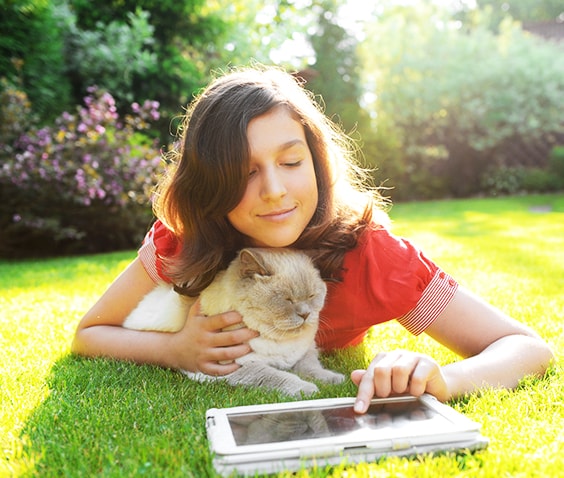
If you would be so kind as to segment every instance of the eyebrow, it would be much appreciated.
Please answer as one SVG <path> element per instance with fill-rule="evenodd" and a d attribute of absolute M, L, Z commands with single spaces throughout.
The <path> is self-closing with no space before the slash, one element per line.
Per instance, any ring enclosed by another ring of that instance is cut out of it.
<path fill-rule="evenodd" d="M 277 148 L 277 152 L 283 152 L 294 147 L 295 146 L 302 146 L 307 148 L 307 145 L 303 140 L 299 139 L 295 139 L 289 141 L 282 144 Z"/>

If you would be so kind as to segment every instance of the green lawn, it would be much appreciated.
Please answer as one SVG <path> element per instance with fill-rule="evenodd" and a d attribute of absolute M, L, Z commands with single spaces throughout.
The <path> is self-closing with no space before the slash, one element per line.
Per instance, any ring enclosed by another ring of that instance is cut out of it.
<path fill-rule="evenodd" d="M 197 384 L 172 371 L 105 360 L 87 360 L 68 355 L 74 329 L 81 316 L 136 252 L 23 262 L 0 262 L 0 398 L 1 404 L 0 441 L 2 448 L 0 476 L 184 476 L 202 477 L 213 476 L 202 419 L 207 408 L 288 400 L 273 392 L 232 388 L 224 384 Z M 550 342 L 560 362 L 564 345 L 564 195 L 431 202 L 395 205 L 391 212 L 395 232 L 410 237 L 460 282 L 534 328 Z M 483 434 L 490 438 L 489 449 L 472 455 L 451 455 L 407 460 L 395 458 L 349 468 L 317 469 L 298 473 L 298 477 L 409 477 L 480 476 L 495 477 L 564 476 L 564 375 L 562 365 L 556 364 L 543 380 L 526 379 L 516 391 L 486 390 L 453 402 L 453 406 L 483 425 Z M 404 347 L 430 353 L 444 364 L 455 359 L 454 355 L 425 337 L 415 339 L 393 322 L 376 328 L 364 346 L 324 358 L 329 366 L 344 372 L 364 364 L 377 350 Z M 354 395 L 355 388 L 349 381 L 342 385 L 322 386 L 318 397 Z"/>

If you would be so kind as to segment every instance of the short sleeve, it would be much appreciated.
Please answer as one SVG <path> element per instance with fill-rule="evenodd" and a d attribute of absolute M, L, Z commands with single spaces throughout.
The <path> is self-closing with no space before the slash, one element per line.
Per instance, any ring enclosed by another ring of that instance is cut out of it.
<path fill-rule="evenodd" d="M 425 331 L 434 321 L 446 307 L 453 297 L 458 287 L 457 283 L 450 275 L 439 269 L 424 290 L 419 300 L 414 308 L 402 316 L 398 318 L 398 322 L 414 335 L 418 335 Z"/>
<path fill-rule="evenodd" d="M 166 281 L 171 282 L 165 273 L 163 259 L 172 257 L 179 251 L 180 243 L 176 236 L 158 219 L 147 233 L 138 252 L 138 256 L 146 271 L 153 281 L 158 282 Z"/>
<path fill-rule="evenodd" d="M 360 343 L 371 326 L 397 318 L 407 330 L 415 334 L 423 332 L 438 316 L 450 301 L 457 289 L 457 282 L 444 272 L 419 249 L 406 239 L 395 236 L 383 228 L 374 228 L 364 232 L 356 248 L 345 254 L 342 282 L 329 285 L 326 304 L 323 310 L 318 342 L 321 347 L 326 349 L 339 348 Z"/>

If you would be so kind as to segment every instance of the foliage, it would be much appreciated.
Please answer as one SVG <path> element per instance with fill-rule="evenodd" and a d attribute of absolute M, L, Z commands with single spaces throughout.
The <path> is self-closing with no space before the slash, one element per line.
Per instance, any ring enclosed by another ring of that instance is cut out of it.
<path fill-rule="evenodd" d="M 504 19 L 509 17 L 517 21 L 526 22 L 556 21 L 564 12 L 564 10 L 561 0 L 476 0 L 477 8 L 470 8 L 468 4 L 461 3 L 462 10 L 456 13 L 456 18 L 461 20 L 466 24 L 470 24 L 476 21 L 476 17 L 480 15 L 480 12 L 488 12 L 489 21 L 488 22 L 489 26 L 492 31 L 497 31 L 500 24 Z"/>
<path fill-rule="evenodd" d="M 33 117 L 31 103 L 26 94 L 15 85 L 2 78 L 0 81 L 0 143 L 4 146 L 5 150 L 0 154 L 7 155 L 13 152 L 12 146 L 20 136 L 26 132 L 33 121 Z"/>
<path fill-rule="evenodd" d="M 555 61 L 561 53 L 558 46 L 543 42 L 523 33 L 517 25 L 506 20 L 497 36 L 486 28 L 462 29 L 440 10 L 426 6 L 393 9 L 380 18 L 371 33 L 364 55 L 370 77 L 374 101 L 369 107 L 378 129 L 379 118 L 394 122 L 393 132 L 402 144 L 404 168 L 419 171 L 416 181 L 440 181 L 445 186 L 438 190 L 457 197 L 479 192 L 482 176 L 491 168 L 505 165 L 504 146 L 517 138 L 522 141 L 536 140 L 551 132 L 561 132 L 563 127 L 564 95 L 564 63 Z M 402 185 L 404 191 L 415 191 L 413 179 L 410 175 Z"/>
<path fill-rule="evenodd" d="M 55 3 L 42 0 L 11 0 L 2 2 L 0 9 L 0 78 L 4 77 L 12 83 L 21 83 L 30 100 L 37 115 L 46 122 L 53 119 L 71 104 L 71 89 L 69 80 L 66 76 L 63 52 L 63 35 L 54 16 Z"/>
<path fill-rule="evenodd" d="M 157 102 L 146 101 L 143 105 L 132 104 L 132 113 L 122 118 L 118 117 L 114 99 L 110 94 L 92 86 L 85 100 L 85 106 L 78 108 L 76 114 L 63 113 L 56 121 L 55 126 L 29 130 L 13 143 L 0 145 L 0 182 L 2 189 L 0 207 L 0 223 L 3 233 L 0 243 L 0 256 L 27 255 L 110 250 L 133 246 L 138 243 L 151 218 L 147 201 L 158 176 L 161 158 L 153 142 L 140 133 L 159 117 Z"/>
<path fill-rule="evenodd" d="M 156 54 L 150 50 L 154 42 L 153 34 L 155 29 L 149 22 L 149 14 L 142 10 L 138 10 L 134 13 L 128 11 L 127 22 L 112 21 L 106 25 L 98 21 L 94 30 L 82 30 L 77 27 L 75 17 L 64 4 L 61 8 L 61 14 L 66 24 L 66 48 L 68 73 L 76 85 L 87 85 L 94 77 L 98 86 L 107 90 L 123 104 L 134 101 L 134 84 L 135 80 L 155 71 L 157 66 Z"/>
<path fill-rule="evenodd" d="M 338 24 L 339 16 L 338 7 L 341 2 L 334 0 L 322 0 L 319 4 L 317 10 L 317 30 L 309 37 L 315 53 L 315 62 L 311 67 L 314 72 L 313 79 L 307 83 L 306 87 L 322 97 L 326 114 L 334 119 L 336 123 L 340 123 L 346 131 L 353 131 L 363 119 L 359 101 L 361 95 L 360 74 L 360 67 L 357 52 L 357 40 L 342 26 Z"/>
<path fill-rule="evenodd" d="M 290 71 L 301 70 L 307 67 L 313 60 L 313 52 L 307 38 L 309 29 L 315 26 L 316 18 L 315 9 L 312 1 L 309 9 L 301 8 L 296 1 L 288 0 L 254 0 L 226 2 L 222 0 L 206 2 L 207 6 L 224 20 L 226 28 L 224 34 L 222 48 L 217 52 L 221 63 L 235 66 L 246 65 L 255 61 L 265 64 L 275 64 L 285 67 Z"/>
<path fill-rule="evenodd" d="M 103 476 L 214 477 L 205 433 L 204 415 L 207 408 L 288 400 L 273 392 L 236 388 L 220 383 L 196 383 L 173 371 L 103 359 L 83 359 L 69 355 L 72 336 L 78 320 L 136 254 L 129 252 L 22 262 L 0 262 L 0 348 L 3 352 L 0 377 L 0 442 L 3 452 L 0 462 L 0 476 Z M 551 344 L 559 362 L 543 380 L 526 379 L 516 391 L 484 390 L 451 402 L 456 409 L 482 424 L 482 433 L 491 440 L 488 450 L 475 454 L 432 456 L 413 459 L 392 458 L 356 466 L 319 467 L 294 474 L 281 473 L 279 477 L 475 477 L 479 478 L 560 476 L 564 462 L 562 429 L 564 381 L 563 356 L 564 344 L 562 282 L 564 278 L 564 195 L 399 204 L 391 211 L 397 233 L 406 233 L 461 282 L 513 316 L 534 327 Z M 403 348 L 430 354 L 441 364 L 456 360 L 456 356 L 423 335 L 415 338 L 393 322 L 375 327 L 363 346 L 323 357 L 328 366 L 343 372 L 366 366 L 367 360 L 380 350 Z M 356 388 L 349 380 L 342 384 L 322 387 L 319 397 L 353 396 Z M 542 214 L 529 211 L 532 206 L 551 205 L 552 212 Z"/>
<path fill-rule="evenodd" d="M 134 45 L 142 43 L 147 54 L 140 58 L 139 68 L 130 78 L 130 90 L 123 100 L 127 102 L 134 98 L 138 101 L 149 97 L 160 102 L 163 119 L 159 126 L 163 141 L 170 140 L 170 121 L 191 98 L 194 93 L 208 81 L 209 70 L 218 64 L 219 49 L 224 39 L 225 23 L 219 14 L 207 7 L 205 0 L 164 0 L 159 2 L 152 0 L 99 0 L 94 8 L 89 0 L 67 0 L 76 14 L 77 28 L 89 37 L 101 34 L 106 49 L 114 49 L 103 31 L 113 24 L 115 29 L 126 32 L 129 27 L 127 48 L 130 55 L 119 62 L 119 55 L 112 71 L 106 70 L 107 77 L 121 75 L 123 71 L 128 71 L 128 63 L 132 61 L 135 50 Z M 83 89 L 92 82 L 81 80 L 79 86 Z M 80 48 L 70 55 L 87 54 Z M 97 71 L 91 71 L 91 78 L 97 79 Z M 88 66 L 85 67 L 84 77 L 88 78 Z M 118 104 L 122 104 L 122 97 L 118 96 Z M 80 57 L 74 61 L 80 64 Z"/>
<path fill-rule="evenodd" d="M 495 195 L 500 194 L 509 194 L 543 192 L 560 191 L 564 190 L 564 147 L 560 146 L 554 148 L 550 155 L 548 167 L 544 168 L 534 167 L 526 167 L 522 166 L 512 167 L 503 166 L 489 170 L 483 179 L 482 184 L 484 192 Z"/>

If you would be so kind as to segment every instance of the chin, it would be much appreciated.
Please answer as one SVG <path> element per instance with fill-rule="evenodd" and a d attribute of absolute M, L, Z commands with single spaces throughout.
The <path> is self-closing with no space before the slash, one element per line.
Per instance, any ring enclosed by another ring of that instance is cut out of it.
<path fill-rule="evenodd" d="M 289 240 L 285 240 L 278 238 L 270 240 L 263 240 L 265 241 L 257 240 L 253 241 L 253 245 L 256 247 L 273 248 L 280 248 L 289 247 L 296 242 L 297 238 L 293 238 Z"/>

